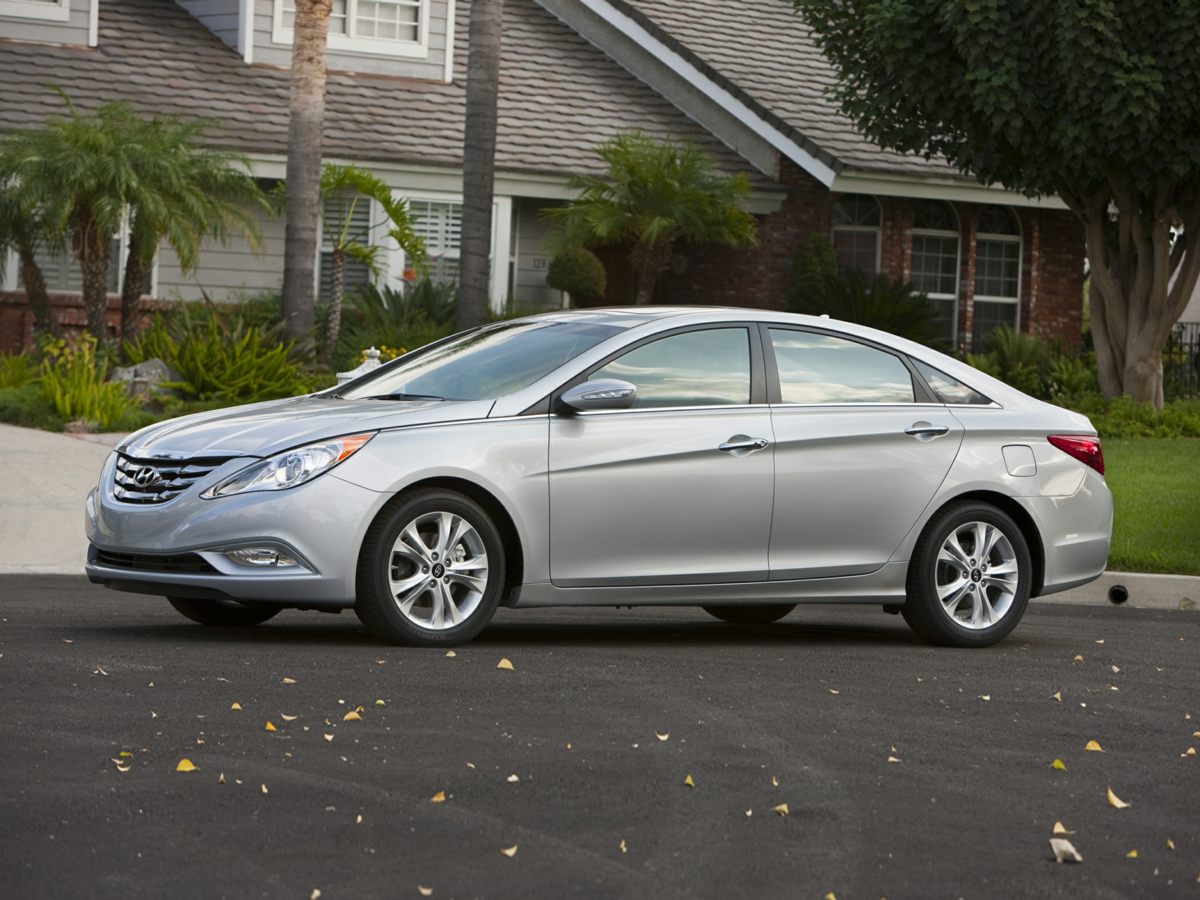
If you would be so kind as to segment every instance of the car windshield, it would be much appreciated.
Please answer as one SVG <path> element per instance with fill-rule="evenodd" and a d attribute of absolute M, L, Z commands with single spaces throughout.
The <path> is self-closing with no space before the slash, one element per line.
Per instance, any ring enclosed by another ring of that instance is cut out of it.
<path fill-rule="evenodd" d="M 528 386 L 578 355 L 621 331 L 621 327 L 590 322 L 522 320 L 503 323 L 471 331 L 423 351 L 404 357 L 337 393 L 344 398 L 479 400 L 497 398 Z"/>

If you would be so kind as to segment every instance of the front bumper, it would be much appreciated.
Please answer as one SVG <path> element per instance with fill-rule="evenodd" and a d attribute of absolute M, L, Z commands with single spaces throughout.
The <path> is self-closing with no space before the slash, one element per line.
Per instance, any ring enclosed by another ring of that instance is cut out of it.
<path fill-rule="evenodd" d="M 339 479 L 335 473 L 327 473 L 300 487 L 278 492 L 257 492 L 208 500 L 200 499 L 201 492 L 251 461 L 246 459 L 232 460 L 175 499 L 159 505 L 137 505 L 115 501 L 111 494 L 113 460 L 109 459 L 97 487 L 86 499 L 85 531 L 91 545 L 85 570 L 90 580 L 117 590 L 196 598 L 227 598 L 295 606 L 336 609 L 354 606 L 358 554 L 368 526 L 389 497 Z M 225 556 L 227 549 L 267 544 L 289 550 L 304 564 L 281 569 L 240 567 Z M 179 572 L 178 557 L 204 561 Z M 137 555 L 136 567 L 123 557 Z"/>

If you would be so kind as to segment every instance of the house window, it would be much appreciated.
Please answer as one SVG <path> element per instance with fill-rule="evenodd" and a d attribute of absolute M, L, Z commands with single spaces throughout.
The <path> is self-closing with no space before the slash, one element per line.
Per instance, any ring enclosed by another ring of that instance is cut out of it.
<path fill-rule="evenodd" d="M 958 221 L 950 205 L 941 201 L 919 201 L 914 213 L 911 255 L 911 280 L 914 288 L 929 297 L 937 312 L 937 317 L 943 337 L 953 344 L 957 334 L 956 321 L 960 259 L 960 231 Z"/>
<path fill-rule="evenodd" d="M 70 0 L 0 0 L 0 16 L 6 16 L 66 22 L 70 16 Z"/>
<path fill-rule="evenodd" d="M 462 204 L 458 202 L 420 200 L 409 200 L 409 209 L 414 231 L 424 240 L 429 258 L 429 276 L 434 282 L 457 283 L 458 275 L 461 235 Z"/>
<path fill-rule="evenodd" d="M 69 249 L 61 252 L 53 253 L 44 245 L 38 245 L 34 257 L 43 277 L 48 292 L 83 293 L 83 278 L 81 266 Z M 107 289 L 109 293 L 119 293 L 123 273 L 121 240 L 114 235 L 111 245 L 108 272 L 108 282 Z"/>
<path fill-rule="evenodd" d="M 989 336 L 998 327 L 1006 325 L 1015 330 L 1019 329 L 1022 242 L 1019 222 L 1010 208 L 997 206 L 984 206 L 979 209 L 976 242 L 974 319 L 972 348 L 977 352 L 983 349 Z"/>
<path fill-rule="evenodd" d="M 323 203 L 322 216 L 322 241 L 318 293 L 323 300 L 332 297 L 332 264 L 334 247 L 339 243 L 345 244 L 351 242 L 367 246 L 371 244 L 372 201 L 365 197 L 346 194 L 327 197 Z M 343 293 L 349 294 L 356 288 L 371 284 L 373 275 L 365 263 L 346 255 L 343 268 Z"/>
<path fill-rule="evenodd" d="M 328 32 L 329 49 L 390 55 L 425 56 L 428 50 L 427 31 L 428 0 L 333 0 Z M 296 0 L 275 0 L 275 25 L 273 38 L 276 43 L 291 43 L 296 15 Z"/>
<path fill-rule="evenodd" d="M 832 212 L 833 240 L 839 269 L 844 272 L 857 270 L 868 280 L 873 279 L 879 271 L 882 215 L 878 202 L 870 195 L 842 195 L 834 204 Z"/>

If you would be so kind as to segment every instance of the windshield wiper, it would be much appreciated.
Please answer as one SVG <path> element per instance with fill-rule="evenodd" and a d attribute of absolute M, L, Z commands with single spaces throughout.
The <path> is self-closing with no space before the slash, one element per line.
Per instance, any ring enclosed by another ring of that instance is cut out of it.
<path fill-rule="evenodd" d="M 398 392 L 395 393 L 371 396 L 361 399 L 384 400 L 411 401 L 444 401 L 448 399 L 437 395 L 417 394 Z"/>

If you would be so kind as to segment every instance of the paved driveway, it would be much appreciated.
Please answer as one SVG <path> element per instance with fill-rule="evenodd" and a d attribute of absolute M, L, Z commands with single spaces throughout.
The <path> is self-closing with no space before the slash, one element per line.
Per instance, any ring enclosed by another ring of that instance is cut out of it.
<path fill-rule="evenodd" d="M 918 644 L 901 622 L 874 609 L 801 608 L 773 627 L 741 628 L 719 624 L 695 610 L 504 611 L 482 638 L 454 655 L 372 643 L 352 617 L 289 612 L 257 630 L 222 632 L 187 624 L 159 600 L 107 593 L 75 577 L 0 578 L 0 883 L 9 897 L 289 897 L 420 897 L 419 885 L 436 897 L 805 897 L 872 898 L 1196 896 L 1200 883 L 1200 758 L 1180 755 L 1200 743 L 1200 614 L 1041 604 L 1004 645 L 989 651 L 945 651 Z M 1056 866 L 1048 844 L 1054 822 L 1063 821 L 1085 862 Z M 1105 801 L 1108 787 L 1132 806 L 1118 811 Z M 199 770 L 175 772 L 184 757 Z M 1093 738 L 1105 752 L 1083 750 Z"/>

